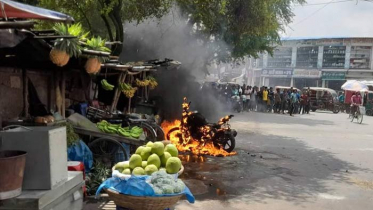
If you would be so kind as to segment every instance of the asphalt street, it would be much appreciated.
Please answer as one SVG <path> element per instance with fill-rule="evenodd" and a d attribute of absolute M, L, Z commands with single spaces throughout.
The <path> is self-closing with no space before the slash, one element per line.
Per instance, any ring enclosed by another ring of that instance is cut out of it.
<path fill-rule="evenodd" d="M 342 113 L 336 114 L 329 112 L 314 112 L 308 115 L 297 115 L 293 117 L 286 115 L 250 112 L 237 114 L 231 123 L 232 127 L 238 130 L 236 146 L 237 155 L 228 157 L 199 157 L 187 156 L 183 158 L 186 169 L 182 177 L 195 195 L 196 199 L 196 204 L 189 204 L 184 200 L 179 202 L 175 209 L 181 210 L 198 209 L 225 209 L 255 209 L 278 210 L 283 209 L 290 210 L 294 209 L 361 210 L 373 210 L 373 117 L 364 116 L 363 124 L 350 123 L 347 115 Z"/>

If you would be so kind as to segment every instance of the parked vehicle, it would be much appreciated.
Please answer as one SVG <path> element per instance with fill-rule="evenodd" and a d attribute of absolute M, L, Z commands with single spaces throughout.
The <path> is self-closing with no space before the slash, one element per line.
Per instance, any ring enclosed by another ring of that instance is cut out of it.
<path fill-rule="evenodd" d="M 285 90 L 286 88 L 286 90 L 290 90 L 291 88 L 295 89 L 299 92 L 301 91 L 299 89 L 295 87 L 281 86 L 275 86 L 275 89 L 273 90 L 275 90 L 279 89 L 281 92 Z"/>
<path fill-rule="evenodd" d="M 233 111 L 235 111 L 239 113 L 243 110 L 243 106 L 242 99 L 238 96 L 232 96 L 231 100 L 231 104 Z"/>
<path fill-rule="evenodd" d="M 303 89 L 303 93 L 304 93 L 309 90 L 310 109 L 314 112 L 317 110 L 324 110 L 331 111 L 334 113 L 339 113 L 340 109 L 340 104 L 338 99 L 338 95 L 336 91 L 332 89 L 328 88 L 314 87 L 306 87 Z"/>
<path fill-rule="evenodd" d="M 366 115 L 371 116 L 373 116 L 373 91 L 368 91 L 365 99 L 367 100 L 365 101 L 364 101 L 366 113 Z"/>

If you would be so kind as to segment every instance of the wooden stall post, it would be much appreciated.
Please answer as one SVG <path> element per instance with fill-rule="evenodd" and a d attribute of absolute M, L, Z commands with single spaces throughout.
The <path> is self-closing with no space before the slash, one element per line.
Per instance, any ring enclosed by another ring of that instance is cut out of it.
<path fill-rule="evenodd" d="M 118 86 L 117 86 L 115 94 L 113 100 L 111 107 L 111 112 L 112 114 L 115 109 L 116 109 L 118 101 L 119 101 L 120 96 L 121 92 L 119 88 L 119 84 L 125 82 L 126 77 L 126 73 L 121 73 L 119 78 L 118 81 Z"/>
<path fill-rule="evenodd" d="M 23 87 L 23 103 L 24 101 L 23 112 L 25 118 L 26 116 L 26 119 L 29 115 L 29 109 L 28 92 L 28 83 L 27 70 L 23 68 L 22 71 Z"/>
<path fill-rule="evenodd" d="M 66 96 L 65 92 L 66 86 L 66 78 L 65 73 L 66 72 L 62 71 L 62 78 L 61 87 L 62 103 L 62 117 L 65 118 L 66 104 Z"/>

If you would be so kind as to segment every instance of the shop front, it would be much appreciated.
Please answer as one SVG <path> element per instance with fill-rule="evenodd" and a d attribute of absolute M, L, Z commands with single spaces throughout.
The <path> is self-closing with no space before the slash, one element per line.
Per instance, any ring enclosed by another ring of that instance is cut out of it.
<path fill-rule="evenodd" d="M 291 68 L 283 68 L 281 69 L 262 69 L 261 76 L 261 85 L 270 87 L 279 86 L 291 86 L 291 80 L 293 73 L 293 69 Z"/>
<path fill-rule="evenodd" d="M 345 83 L 346 79 L 346 71 L 322 71 L 322 77 L 321 75 L 322 81 L 322 87 L 325 87 L 330 88 L 337 91 L 341 90 L 341 86 Z"/>
<path fill-rule="evenodd" d="M 321 71 L 317 69 L 294 69 L 293 74 L 293 86 L 298 88 L 301 89 L 304 87 L 317 87 L 321 86 L 321 79 L 320 81 L 321 75 Z"/>

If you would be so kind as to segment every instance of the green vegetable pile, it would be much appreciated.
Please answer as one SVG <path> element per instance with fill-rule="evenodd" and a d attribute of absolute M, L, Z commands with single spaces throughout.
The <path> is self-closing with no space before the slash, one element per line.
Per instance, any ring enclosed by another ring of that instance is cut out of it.
<path fill-rule="evenodd" d="M 79 141 L 80 139 L 80 138 L 74 131 L 74 129 L 71 123 L 70 122 L 66 122 L 66 123 L 59 124 L 62 126 L 66 126 L 66 131 L 67 143 L 67 147 L 69 147 L 73 145 Z"/>
<path fill-rule="evenodd" d="M 131 127 L 133 128 L 127 127 L 121 127 L 121 125 L 119 124 L 112 124 L 106 121 L 107 120 L 103 120 L 97 123 L 97 127 L 103 132 L 111 134 L 118 134 L 122 136 L 135 138 L 138 139 L 143 132 L 143 129 L 137 126 Z"/>
<path fill-rule="evenodd" d="M 180 193 L 184 191 L 185 187 L 185 186 L 184 182 L 180 179 L 176 179 L 171 175 L 168 174 L 164 171 L 160 171 L 153 173 L 151 179 L 151 183 L 150 183 L 153 188 L 154 192 L 159 195 L 165 194 L 169 194 Z"/>

